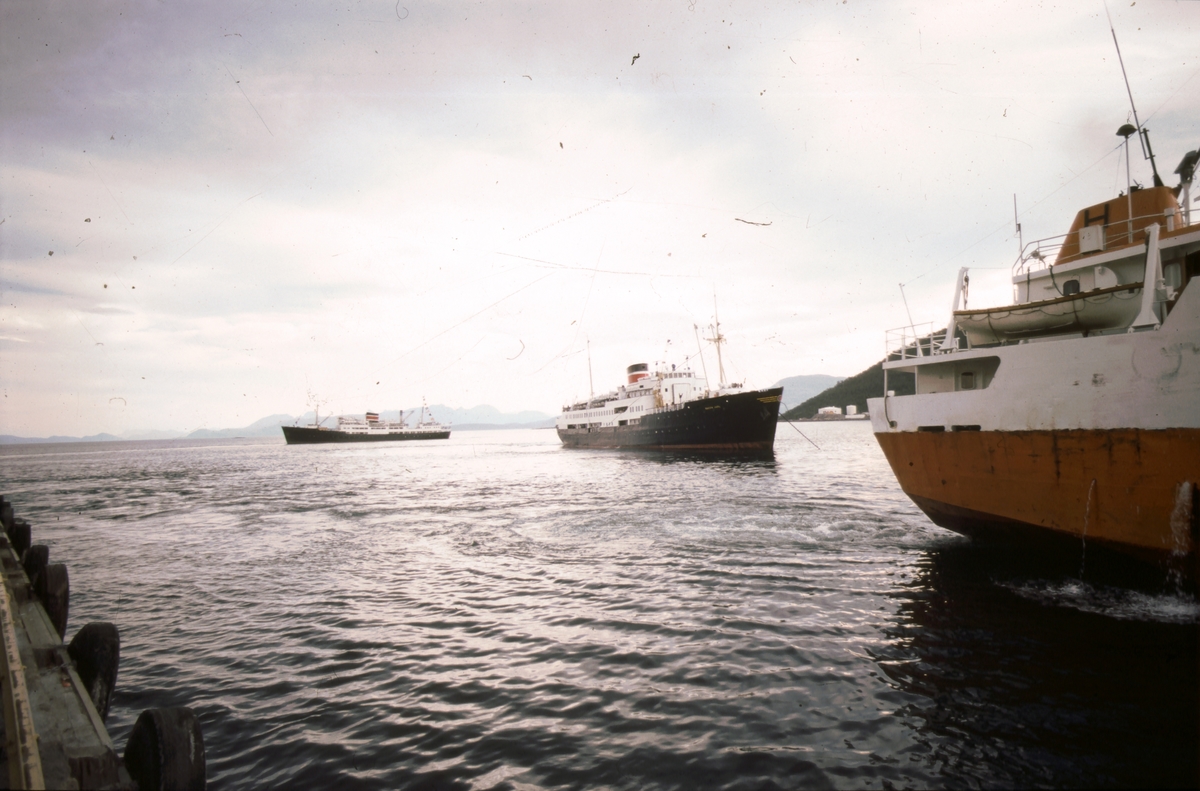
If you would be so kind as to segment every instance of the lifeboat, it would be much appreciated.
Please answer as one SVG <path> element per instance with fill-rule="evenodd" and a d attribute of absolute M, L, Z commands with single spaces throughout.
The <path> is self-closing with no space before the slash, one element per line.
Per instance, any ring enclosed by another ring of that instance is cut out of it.
<path fill-rule="evenodd" d="M 1071 294 L 1062 297 L 1017 305 L 969 311 L 954 311 L 956 325 L 964 332 L 971 346 L 1006 343 L 1048 334 L 1079 333 L 1086 335 L 1093 332 L 1128 328 L 1139 313 L 1143 284 L 1139 282 Z"/>
<path fill-rule="evenodd" d="M 1013 305 L 951 311 L 955 329 L 963 333 L 970 347 L 1009 343 L 1049 336 L 1127 331 L 1145 312 L 1146 261 L 1175 248 L 1177 239 L 1196 230 L 1187 224 L 1176 198 L 1176 191 L 1166 187 L 1133 190 L 1116 198 L 1079 211 L 1067 235 L 1031 243 L 1015 263 L 1012 281 L 1018 298 Z M 1152 278 L 1156 301 L 1172 301 L 1185 277 L 1181 264 L 1166 260 Z M 967 280 L 963 280 L 955 300 L 955 309 L 960 296 L 965 301 Z"/>

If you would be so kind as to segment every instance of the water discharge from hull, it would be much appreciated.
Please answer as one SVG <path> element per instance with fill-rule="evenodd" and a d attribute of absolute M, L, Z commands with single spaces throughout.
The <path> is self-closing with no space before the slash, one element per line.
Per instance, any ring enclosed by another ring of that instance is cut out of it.
<path fill-rule="evenodd" d="M 1170 525 L 1172 545 L 1168 561 L 1170 579 L 1176 591 L 1182 591 L 1187 570 L 1187 561 L 1189 557 L 1196 558 L 1196 536 L 1200 531 L 1196 503 L 1198 493 L 1196 484 L 1190 481 L 1184 481 L 1177 485 L 1175 503 L 1170 516 Z M 1200 569 L 1196 569 L 1199 578 Z"/>
<path fill-rule="evenodd" d="M 1194 530 L 1196 515 L 1194 511 L 1195 485 L 1190 480 L 1177 484 L 1175 502 L 1170 519 L 1172 542 L 1172 555 L 1183 556 L 1193 551 L 1192 531 Z"/>
<path fill-rule="evenodd" d="M 1087 530 L 1093 507 L 1097 480 L 1093 478 L 1089 487 L 1083 529 L 1081 537 L 1081 546 L 1080 579 L 1084 577 L 1086 565 L 1086 550 Z"/>

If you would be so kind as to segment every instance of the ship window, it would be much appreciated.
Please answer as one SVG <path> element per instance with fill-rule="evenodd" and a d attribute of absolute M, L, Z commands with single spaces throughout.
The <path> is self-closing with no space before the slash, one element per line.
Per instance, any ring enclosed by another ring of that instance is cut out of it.
<path fill-rule="evenodd" d="M 970 371 L 966 371 L 961 373 L 961 389 L 966 390 L 971 390 L 975 388 L 974 373 Z"/>
<path fill-rule="evenodd" d="M 1072 279 L 1064 282 L 1062 290 L 1063 296 L 1072 296 L 1080 293 L 1080 282 L 1076 279 Z"/>

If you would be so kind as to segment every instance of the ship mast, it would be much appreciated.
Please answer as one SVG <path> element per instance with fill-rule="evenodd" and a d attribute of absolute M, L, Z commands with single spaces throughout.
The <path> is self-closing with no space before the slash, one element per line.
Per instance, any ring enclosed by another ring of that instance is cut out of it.
<path fill-rule="evenodd" d="M 706 364 L 703 353 L 703 349 L 698 332 L 698 325 L 694 324 L 694 330 L 696 337 L 698 349 L 706 384 L 706 388 L 710 384 L 707 373 Z"/>
<path fill-rule="evenodd" d="M 721 352 L 721 345 L 726 340 L 720 332 L 719 325 L 719 317 L 717 313 L 717 303 L 716 296 L 714 293 L 714 325 L 709 325 L 713 333 L 713 337 L 705 339 L 715 344 L 718 358 L 719 374 L 719 388 L 725 388 L 725 376 Z"/>
<path fill-rule="evenodd" d="M 310 388 L 307 392 L 309 405 L 313 406 L 314 412 L 314 426 L 320 427 L 321 421 L 319 417 L 319 408 L 329 402 L 326 400 L 320 400 Z"/>
<path fill-rule="evenodd" d="M 587 350 L 589 373 L 589 406 L 594 397 L 594 390 L 592 370 L 592 363 L 590 353 L 590 338 L 586 340 Z"/>

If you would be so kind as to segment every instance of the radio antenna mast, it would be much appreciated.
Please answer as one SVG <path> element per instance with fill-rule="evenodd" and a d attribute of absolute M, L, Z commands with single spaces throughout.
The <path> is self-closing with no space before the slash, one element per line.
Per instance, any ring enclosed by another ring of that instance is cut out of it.
<path fill-rule="evenodd" d="M 1157 171 L 1156 165 L 1147 130 L 1142 127 L 1139 120 L 1123 60 L 1112 20 L 1106 4 L 1105 8 L 1123 76 L 1140 140 L 1142 144 L 1144 158 L 1149 159 L 1152 167 L 1154 185 L 1158 187 L 1164 185 Z"/>
<path fill-rule="evenodd" d="M 1014 219 L 1015 227 L 1019 242 L 1019 257 L 1023 252 L 1024 247 L 1023 240 L 1022 229 L 1017 209 L 1017 197 L 1015 192 L 1013 196 L 1014 212 Z"/>

